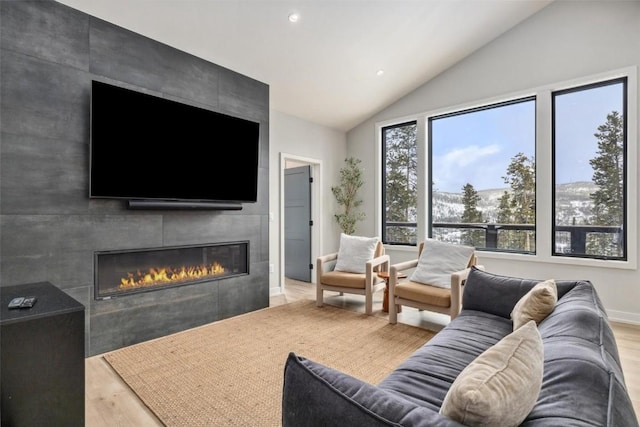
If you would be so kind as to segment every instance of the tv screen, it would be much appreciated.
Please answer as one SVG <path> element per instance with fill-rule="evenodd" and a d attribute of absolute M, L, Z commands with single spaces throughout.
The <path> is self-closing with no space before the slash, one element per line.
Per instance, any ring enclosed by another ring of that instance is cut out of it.
<path fill-rule="evenodd" d="M 257 196 L 259 146 L 259 123 L 227 115 L 98 81 L 93 81 L 91 95 L 90 184 L 90 198 L 105 198 L 174 201 L 230 202 L 256 202 Z"/>

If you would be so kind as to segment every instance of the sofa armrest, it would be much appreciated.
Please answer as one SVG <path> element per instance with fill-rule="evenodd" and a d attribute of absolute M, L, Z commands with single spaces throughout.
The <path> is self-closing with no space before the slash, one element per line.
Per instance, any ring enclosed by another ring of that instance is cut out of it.
<path fill-rule="evenodd" d="M 348 426 L 403 426 L 462 427 L 462 425 L 441 415 L 435 411 L 422 407 L 388 391 L 367 383 L 341 372 L 304 358 L 290 353 L 285 366 L 282 408 L 282 427 L 343 425 Z"/>

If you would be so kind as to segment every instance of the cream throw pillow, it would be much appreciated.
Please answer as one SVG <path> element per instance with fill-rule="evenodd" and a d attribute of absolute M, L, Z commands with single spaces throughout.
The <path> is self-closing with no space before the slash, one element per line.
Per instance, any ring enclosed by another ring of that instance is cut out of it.
<path fill-rule="evenodd" d="M 375 250 L 379 240 L 377 237 L 369 238 L 367 237 L 353 236 L 341 233 L 340 243 L 335 270 L 354 273 L 365 273 L 366 269 L 366 263 L 374 258 Z"/>
<path fill-rule="evenodd" d="M 548 316 L 553 310 L 557 301 L 557 287 L 554 279 L 550 279 L 537 284 L 517 302 L 511 313 L 511 317 L 513 321 L 513 330 L 517 329 L 532 319 L 538 324 Z"/>
<path fill-rule="evenodd" d="M 459 374 L 446 395 L 440 411 L 441 414 L 467 426 L 507 427 L 520 425 L 531 411 L 536 403 L 542 385 L 544 353 L 542 341 L 534 320 L 530 322 L 505 337 L 499 342 L 482 353 Z"/>
<path fill-rule="evenodd" d="M 409 280 L 413 282 L 421 283 L 443 288 L 451 288 L 451 274 L 463 270 L 467 267 L 472 256 L 475 250 L 473 247 L 454 244 L 443 242 L 433 239 L 426 239 L 416 267 Z"/>

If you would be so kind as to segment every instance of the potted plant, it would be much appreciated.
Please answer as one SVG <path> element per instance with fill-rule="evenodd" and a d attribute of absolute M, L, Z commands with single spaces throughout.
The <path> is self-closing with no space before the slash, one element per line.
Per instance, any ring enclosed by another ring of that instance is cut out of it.
<path fill-rule="evenodd" d="M 358 198 L 358 192 L 363 184 L 363 169 L 359 166 L 362 161 L 353 157 L 345 158 L 345 165 L 340 171 L 340 185 L 331 187 L 332 191 L 342 211 L 334 215 L 342 231 L 346 234 L 352 235 L 355 231 L 355 227 L 357 222 L 364 219 L 366 216 L 364 212 L 360 212 L 356 209 L 362 204 L 362 200 Z"/>

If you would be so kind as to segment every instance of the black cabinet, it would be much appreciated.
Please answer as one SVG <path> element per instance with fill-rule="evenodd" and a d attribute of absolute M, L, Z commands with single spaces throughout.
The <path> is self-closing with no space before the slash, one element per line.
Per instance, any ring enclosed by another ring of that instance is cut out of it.
<path fill-rule="evenodd" d="M 85 426 L 84 306 L 49 282 L 41 282 L 0 288 L 1 301 L 0 332 L 0 348 L 1 426 Z M 9 309 L 8 304 L 15 297 L 36 296 L 37 301 L 31 309 Z"/>

